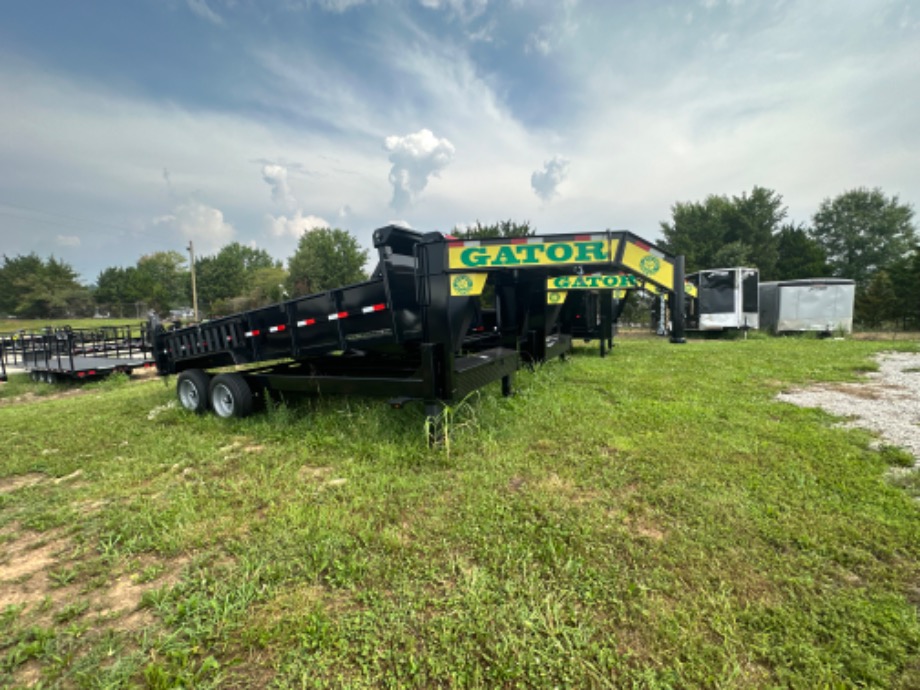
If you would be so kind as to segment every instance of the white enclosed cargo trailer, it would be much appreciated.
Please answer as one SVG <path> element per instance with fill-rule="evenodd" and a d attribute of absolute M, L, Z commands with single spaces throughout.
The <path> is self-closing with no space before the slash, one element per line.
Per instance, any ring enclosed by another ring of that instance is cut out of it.
<path fill-rule="evenodd" d="M 848 333 L 852 332 L 855 291 L 855 281 L 847 279 L 825 278 L 814 278 L 788 281 L 766 282 L 760 284 L 760 322 L 763 328 L 773 333 L 795 332 Z"/>
<path fill-rule="evenodd" d="M 695 286 L 697 294 L 689 300 L 686 324 L 687 330 L 718 331 L 729 329 L 759 329 L 758 289 L 759 273 L 756 268 L 735 267 L 702 271 L 687 275 L 687 282 Z"/>

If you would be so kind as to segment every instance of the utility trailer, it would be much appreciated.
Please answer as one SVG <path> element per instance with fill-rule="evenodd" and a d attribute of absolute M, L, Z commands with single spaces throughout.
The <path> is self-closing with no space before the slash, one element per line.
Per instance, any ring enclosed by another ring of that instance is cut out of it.
<path fill-rule="evenodd" d="M 0 355 L 6 371 L 7 366 L 21 368 L 29 373 L 31 380 L 52 383 L 63 381 L 84 381 L 101 379 L 117 372 L 129 374 L 136 369 L 153 367 L 153 361 L 150 356 L 150 340 L 145 323 L 135 327 L 103 327 L 90 329 L 56 328 L 46 328 L 39 332 L 20 331 L 16 333 L 0 336 Z"/>
<path fill-rule="evenodd" d="M 683 289 L 683 259 L 649 254 L 647 245 L 629 232 L 542 236 L 459 241 L 436 233 L 421 234 L 392 224 L 372 233 L 380 261 L 367 281 L 183 328 L 167 330 L 157 325 L 154 330 L 154 358 L 160 375 L 178 374 L 177 395 L 183 408 L 200 414 L 209 408 L 222 417 L 243 417 L 252 412 L 256 398 L 266 391 L 324 394 L 336 393 L 383 396 L 397 406 L 414 399 L 424 402 L 427 416 L 437 416 L 441 402 L 456 401 L 492 382 L 501 381 L 503 395 L 511 395 L 513 375 L 524 361 L 541 361 L 567 352 L 572 340 L 557 326 L 561 305 L 547 303 L 547 279 L 598 268 L 642 271 L 666 289 L 672 289 L 676 278 Z M 479 301 L 487 282 L 495 287 L 496 307 L 493 313 L 484 311 Z M 237 364 L 237 371 L 212 371 Z"/>
<path fill-rule="evenodd" d="M 855 294 L 855 281 L 847 279 L 823 278 L 760 283 L 760 320 L 762 327 L 773 333 L 814 332 L 829 334 L 840 331 L 846 333 L 852 332 Z"/>
<path fill-rule="evenodd" d="M 687 281 L 696 288 L 697 295 L 689 300 L 686 318 L 687 329 L 697 331 L 723 331 L 729 329 L 757 329 L 759 325 L 758 295 L 759 273 L 756 268 L 735 267 L 701 271 L 687 276 Z"/>

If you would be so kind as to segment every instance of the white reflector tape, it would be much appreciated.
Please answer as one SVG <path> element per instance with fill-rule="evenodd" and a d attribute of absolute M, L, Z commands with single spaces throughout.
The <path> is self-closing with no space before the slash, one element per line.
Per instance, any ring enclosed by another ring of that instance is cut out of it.
<path fill-rule="evenodd" d="M 297 321 L 296 325 L 299 327 L 302 327 L 314 325 L 316 322 L 316 320 L 311 318 L 312 319 L 308 319 Z"/>
<path fill-rule="evenodd" d="M 362 308 L 362 313 L 371 313 L 375 312 L 382 311 L 386 308 L 386 304 L 378 304 Z"/>

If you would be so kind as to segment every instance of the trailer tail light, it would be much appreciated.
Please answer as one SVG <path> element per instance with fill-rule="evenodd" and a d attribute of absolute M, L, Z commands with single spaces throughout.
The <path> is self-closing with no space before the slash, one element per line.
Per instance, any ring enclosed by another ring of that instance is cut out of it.
<path fill-rule="evenodd" d="M 381 303 L 382 304 L 376 304 L 372 306 L 362 308 L 362 313 L 372 313 L 382 311 L 386 309 L 386 305 Z"/>
<path fill-rule="evenodd" d="M 282 332 L 286 330 L 286 325 L 282 324 L 280 325 L 270 327 L 269 332 L 272 333 Z"/>
<path fill-rule="evenodd" d="M 316 319 L 310 318 L 311 319 L 307 319 L 299 321 L 295 324 L 299 327 L 302 327 L 314 325 L 316 323 Z"/>
<path fill-rule="evenodd" d="M 78 379 L 79 378 L 83 378 L 86 376 L 86 372 L 80 371 L 81 372 L 77 372 Z"/>

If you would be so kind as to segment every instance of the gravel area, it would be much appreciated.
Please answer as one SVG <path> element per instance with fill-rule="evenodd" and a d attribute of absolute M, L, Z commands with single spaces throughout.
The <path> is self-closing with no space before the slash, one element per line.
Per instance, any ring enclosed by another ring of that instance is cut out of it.
<path fill-rule="evenodd" d="M 804 407 L 817 407 L 836 415 L 848 417 L 842 426 L 864 428 L 878 433 L 882 442 L 903 448 L 917 459 L 915 467 L 920 467 L 920 353 L 888 353 L 877 356 L 879 371 L 867 374 L 865 382 L 821 384 L 804 389 L 793 390 L 779 394 L 777 399 Z"/>

